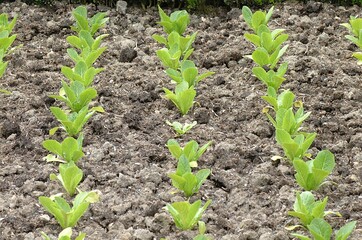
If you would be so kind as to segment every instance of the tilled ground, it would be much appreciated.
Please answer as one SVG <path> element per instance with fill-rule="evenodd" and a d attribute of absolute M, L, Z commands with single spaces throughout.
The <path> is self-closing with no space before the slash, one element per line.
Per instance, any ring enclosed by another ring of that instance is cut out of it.
<path fill-rule="evenodd" d="M 164 144 L 175 135 L 164 121 L 198 121 L 198 125 L 179 141 L 197 140 L 201 145 L 213 139 L 214 145 L 200 160 L 200 167 L 213 169 L 211 175 L 194 199 L 212 199 L 213 203 L 204 214 L 203 220 L 207 223 L 208 233 L 216 239 L 229 240 L 242 239 L 281 240 L 292 239 L 284 227 L 297 223 L 287 213 L 292 207 L 297 186 L 292 168 L 285 161 L 273 162 L 270 157 L 283 154 L 275 143 L 272 126 L 261 112 L 265 104 L 260 98 L 266 89 L 251 73 L 253 62 L 243 57 L 253 52 L 253 46 L 242 37 L 248 29 L 240 16 L 240 9 L 215 9 L 210 15 L 192 14 L 189 32 L 198 31 L 193 58 L 202 72 L 207 70 L 217 72 L 199 85 L 196 105 L 188 116 L 181 118 L 174 106 L 162 97 L 162 86 L 172 86 L 154 52 L 162 47 L 151 38 L 152 33 L 161 33 L 156 7 L 145 10 L 129 7 L 125 15 L 110 9 L 89 6 L 90 12 L 108 11 L 110 20 L 104 32 L 111 35 L 103 43 L 109 48 L 96 64 L 107 69 L 96 78 L 95 86 L 99 94 L 98 103 L 106 109 L 106 113 L 95 115 L 85 129 L 85 157 L 79 164 L 86 174 L 80 188 L 84 190 L 99 189 L 102 193 L 101 202 L 93 205 L 80 221 L 76 229 L 87 233 L 89 239 L 177 239 L 192 239 L 197 231 L 182 233 L 176 229 L 171 218 L 163 208 L 165 204 L 183 199 L 179 194 L 172 194 L 173 189 L 167 176 L 177 166 Z M 64 191 L 58 184 L 49 180 L 49 174 L 56 171 L 56 166 L 45 162 L 42 158 L 48 154 L 41 146 L 41 142 L 49 137 L 47 131 L 58 124 L 48 109 L 54 102 L 47 96 L 58 91 L 62 77 L 59 67 L 72 64 L 66 54 L 67 44 L 64 38 L 72 33 L 70 13 L 74 6 L 61 4 L 49 9 L 31 6 L 19 2 L 0 4 L 1 12 L 20 15 L 15 31 L 18 35 L 16 44 L 23 44 L 22 48 L 11 56 L 7 72 L 0 81 L 0 87 L 13 91 L 12 95 L 0 95 L 0 239 L 40 239 L 41 230 L 54 235 L 62 231 L 54 219 L 48 215 L 38 203 L 38 196 L 47 196 Z M 327 217 L 335 229 L 348 221 L 359 220 L 356 230 L 350 239 L 362 239 L 362 188 L 361 184 L 362 170 L 362 69 L 350 55 L 357 49 L 343 37 L 348 32 L 338 24 L 348 21 L 349 15 L 361 15 L 362 9 L 355 7 L 349 8 L 311 2 L 307 4 L 286 3 L 277 6 L 270 24 L 271 28 L 285 28 L 289 34 L 289 48 L 283 59 L 290 63 L 284 88 L 291 89 L 305 104 L 305 109 L 313 113 L 305 124 L 306 130 L 318 132 L 318 136 L 312 148 L 312 153 L 328 148 L 335 154 L 337 165 L 330 179 L 337 184 L 324 186 L 317 195 L 321 198 L 329 196 L 328 210 L 341 211 L 343 218 Z"/>

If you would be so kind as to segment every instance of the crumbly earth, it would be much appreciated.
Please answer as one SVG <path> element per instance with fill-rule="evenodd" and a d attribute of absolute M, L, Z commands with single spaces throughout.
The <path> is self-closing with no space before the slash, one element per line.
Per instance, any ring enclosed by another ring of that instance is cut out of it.
<path fill-rule="evenodd" d="M 208 229 L 208 234 L 216 240 L 284 240 L 293 239 L 285 227 L 298 223 L 286 213 L 291 209 L 298 189 L 292 168 L 286 161 L 272 161 L 270 157 L 283 154 L 276 144 L 272 127 L 261 110 L 266 106 L 261 97 L 267 89 L 250 73 L 253 63 L 244 57 L 252 52 L 254 48 L 242 35 L 249 30 L 241 18 L 241 9 L 213 9 L 212 14 L 191 14 L 190 32 L 198 31 L 193 58 L 201 72 L 213 70 L 216 74 L 200 83 L 197 89 L 197 104 L 187 116 L 181 117 L 175 107 L 162 97 L 162 87 L 172 87 L 154 51 L 161 48 L 150 36 L 155 33 L 162 33 L 156 8 L 143 9 L 130 6 L 124 15 L 111 8 L 88 6 L 90 12 L 107 11 L 111 20 L 103 32 L 110 34 L 103 44 L 109 48 L 96 64 L 106 69 L 96 79 L 95 86 L 99 94 L 96 104 L 104 106 L 106 113 L 94 116 L 85 128 L 85 157 L 79 163 L 85 174 L 81 189 L 102 191 L 101 202 L 92 205 L 74 230 L 86 232 L 89 239 L 123 240 L 130 239 L 192 239 L 198 231 L 180 232 L 174 225 L 171 218 L 163 208 L 166 204 L 184 199 L 175 193 L 167 174 L 175 170 L 176 162 L 170 155 L 164 143 L 175 135 L 165 121 L 198 121 L 198 125 L 178 141 L 184 142 L 195 138 L 201 145 L 212 139 L 215 144 L 200 158 L 199 167 L 212 169 L 212 174 L 192 201 L 198 199 L 213 201 L 203 217 Z M 48 154 L 41 146 L 42 141 L 49 138 L 48 131 L 58 124 L 48 109 L 56 103 L 47 96 L 58 91 L 63 77 L 60 71 L 61 66 L 73 64 L 65 54 L 68 47 L 64 37 L 72 34 L 71 5 L 58 4 L 51 8 L 36 7 L 16 2 L 0 4 L 1 12 L 20 15 L 15 30 L 18 35 L 15 45 L 24 45 L 10 57 L 8 70 L 0 81 L 0 86 L 12 91 L 12 95 L 0 95 L 0 239 L 42 239 L 39 232 L 43 231 L 55 237 L 61 230 L 57 223 L 39 204 L 38 197 L 51 195 L 63 191 L 59 183 L 49 181 L 49 175 L 57 171 L 56 165 L 47 163 L 42 158 Z M 337 165 L 330 179 L 336 184 L 325 185 L 317 194 L 318 198 L 329 197 L 328 210 L 339 211 L 344 217 L 326 217 L 335 230 L 352 219 L 360 222 L 350 239 L 362 239 L 362 80 L 362 69 L 350 55 L 358 49 L 343 37 L 348 33 L 340 24 L 347 21 L 350 15 L 362 15 L 359 7 L 344 7 L 311 2 L 307 4 L 288 3 L 277 5 L 270 25 L 272 29 L 284 27 L 289 35 L 289 47 L 283 59 L 290 64 L 284 89 L 291 89 L 304 104 L 306 110 L 313 112 L 304 125 L 307 131 L 316 131 L 318 135 L 311 152 L 315 155 L 320 149 L 329 149 L 335 154 Z M 61 133 L 54 137 L 61 140 Z"/>

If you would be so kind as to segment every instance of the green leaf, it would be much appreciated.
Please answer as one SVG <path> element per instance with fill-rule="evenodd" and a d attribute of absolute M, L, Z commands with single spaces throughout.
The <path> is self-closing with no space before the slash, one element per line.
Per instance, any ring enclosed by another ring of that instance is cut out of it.
<path fill-rule="evenodd" d="M 317 219 L 313 219 L 310 225 L 308 225 L 308 229 L 313 236 L 315 240 L 326 240 L 331 238 L 332 233 L 332 229 L 330 225 L 324 220 L 320 218 L 315 218 Z"/>
<path fill-rule="evenodd" d="M 61 181 L 64 187 L 70 196 L 73 196 L 75 192 L 78 185 L 82 179 L 83 177 L 83 171 L 76 166 L 72 160 L 71 162 L 70 162 L 66 164 L 60 164 L 59 167 L 60 177 L 61 175 Z"/>
<path fill-rule="evenodd" d="M 258 35 L 254 34 L 245 33 L 244 35 L 245 39 L 249 41 L 257 47 L 261 47 L 260 38 Z"/>
<path fill-rule="evenodd" d="M 271 64 L 269 58 L 269 56 L 266 50 L 262 48 L 257 48 L 252 54 L 252 58 L 255 62 L 257 64 L 262 67 L 263 66 L 265 66 Z"/>
<path fill-rule="evenodd" d="M 59 156 L 62 156 L 62 145 L 58 142 L 55 140 L 44 140 L 42 144 L 44 148 L 51 152 L 51 153 L 55 154 Z"/>
<path fill-rule="evenodd" d="M 250 27 L 252 27 L 252 15 L 253 15 L 250 9 L 251 8 L 246 7 L 248 6 L 243 6 L 242 9 L 242 15 L 245 21 L 249 26 Z"/>
<path fill-rule="evenodd" d="M 167 46 L 168 44 L 167 40 L 163 36 L 155 34 L 154 35 L 153 33 L 152 38 L 158 42 Z"/>
<path fill-rule="evenodd" d="M 172 156 L 178 160 L 180 157 L 183 151 L 178 142 L 174 139 L 169 139 L 167 142 L 167 146 L 169 150 L 172 155 Z"/>
<path fill-rule="evenodd" d="M 347 240 L 347 239 L 351 233 L 352 233 L 355 228 L 357 222 L 355 221 L 353 221 L 346 224 L 337 231 L 335 236 L 335 240 Z"/>
<path fill-rule="evenodd" d="M 191 168 L 189 162 L 189 160 L 184 156 L 186 155 L 181 155 L 178 160 L 178 163 L 176 173 L 177 175 L 182 176 L 186 173 L 191 173 Z"/>

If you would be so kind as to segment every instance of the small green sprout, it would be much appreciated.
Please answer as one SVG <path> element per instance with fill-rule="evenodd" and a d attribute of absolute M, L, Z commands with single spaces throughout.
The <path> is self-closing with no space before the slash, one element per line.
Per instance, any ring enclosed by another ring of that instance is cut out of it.
<path fill-rule="evenodd" d="M 53 114 L 56 118 L 62 125 L 61 127 L 56 127 L 50 130 L 50 135 L 52 135 L 60 128 L 65 130 L 69 136 L 76 136 L 82 131 L 83 127 L 92 115 L 96 112 L 104 112 L 104 109 L 101 107 L 95 107 L 89 110 L 88 111 L 88 106 L 84 106 L 78 113 L 76 112 L 72 112 L 68 114 L 67 112 L 58 107 L 50 107 L 50 109 Z"/>
<path fill-rule="evenodd" d="M 180 111 L 182 115 L 186 115 L 193 105 L 195 96 L 196 96 L 196 91 L 193 85 L 189 87 L 188 82 L 184 81 L 182 82 L 176 86 L 175 91 L 176 92 L 173 92 L 166 88 L 162 88 L 165 92 L 165 98 L 171 100 Z"/>
<path fill-rule="evenodd" d="M 284 76 L 286 72 L 288 67 L 288 63 L 285 63 L 281 64 L 276 73 L 274 70 L 265 71 L 265 69 L 261 67 L 254 67 L 252 70 L 253 74 L 267 86 L 268 88 L 271 87 L 274 92 L 277 93 L 281 85 L 285 80 Z M 276 94 L 271 94 L 274 95 Z"/>
<path fill-rule="evenodd" d="M 84 86 L 85 87 L 87 87 L 91 85 L 94 79 L 95 75 L 103 71 L 103 68 L 98 68 L 90 67 L 89 69 L 84 61 L 80 61 L 80 62 L 76 64 L 75 68 L 73 69 L 69 67 L 65 66 L 62 67 L 61 70 L 64 76 L 68 78 L 71 82 L 73 81 L 77 81 L 81 82 Z"/>
<path fill-rule="evenodd" d="M 183 125 L 180 123 L 176 121 L 172 122 L 166 121 L 167 124 L 172 127 L 177 134 L 177 136 L 179 136 L 183 135 L 194 127 L 197 123 L 198 122 L 194 121 L 191 123 L 186 123 Z"/>
<path fill-rule="evenodd" d="M 304 189 L 308 191 L 311 190 L 316 190 L 325 183 L 324 180 L 333 170 L 335 166 L 335 161 L 334 156 L 329 150 L 324 150 L 319 152 L 315 159 L 306 162 L 297 158 L 293 161 L 293 165 L 296 171 L 295 177 L 299 185 Z"/>
<path fill-rule="evenodd" d="M 210 141 L 202 146 L 203 147 L 199 147 L 199 144 L 194 140 L 192 140 L 185 144 L 186 145 L 182 148 L 177 141 L 177 140 L 173 139 L 169 139 L 167 143 L 167 146 L 169 150 L 173 157 L 179 160 L 181 156 L 185 156 L 189 161 L 191 167 L 196 167 L 198 166 L 197 162 L 198 160 L 208 148 L 212 143 L 212 141 Z"/>
<path fill-rule="evenodd" d="M 157 56 L 160 58 L 164 66 L 172 69 L 177 70 L 180 66 L 180 62 L 187 60 L 194 50 L 192 47 L 192 45 L 195 40 L 197 33 L 195 33 L 191 36 L 187 35 L 186 37 L 180 36 L 177 32 L 173 31 L 168 35 L 167 39 L 159 35 L 153 35 L 153 38 L 157 41 L 165 45 L 166 47 L 160 50 L 156 51 Z"/>
<path fill-rule="evenodd" d="M 356 45 L 361 49 L 362 49 L 362 18 L 359 18 L 352 16 L 351 15 L 349 23 L 346 23 L 340 24 L 345 27 L 350 31 L 351 35 L 346 35 L 346 38 Z M 354 57 L 358 60 L 358 64 L 362 64 L 362 53 L 360 52 L 356 52 L 351 55 Z"/>
<path fill-rule="evenodd" d="M 267 50 L 263 47 L 260 47 L 255 50 L 252 54 L 251 57 L 257 65 L 261 66 L 267 66 L 271 69 L 274 69 L 279 61 L 280 59 L 286 51 L 288 46 L 287 45 L 280 49 L 279 47 L 271 54 L 269 54 Z"/>
<path fill-rule="evenodd" d="M 309 148 L 313 142 L 316 136 L 316 133 L 299 133 L 294 136 L 292 136 L 286 131 L 282 129 L 276 129 L 276 139 L 279 145 L 282 147 L 287 158 L 292 162 L 296 159 L 302 159 L 307 156 L 310 156 L 307 152 Z"/>
<path fill-rule="evenodd" d="M 49 198 L 43 196 L 39 197 L 40 204 L 50 213 L 54 216 L 63 229 L 70 227 L 74 227 L 77 223 L 80 218 L 86 211 L 91 203 L 99 202 L 99 197 L 98 192 L 92 191 L 90 192 L 80 192 L 75 198 L 72 204 L 72 207 L 67 203 L 65 199 L 61 197 L 61 194 L 55 195 Z"/>
<path fill-rule="evenodd" d="M 96 14 L 91 18 L 89 20 L 86 7 L 82 6 L 80 6 L 73 10 L 72 14 L 76 21 L 75 25 L 71 27 L 72 30 L 78 32 L 76 33 L 80 33 L 82 29 L 88 32 L 90 32 L 93 36 L 99 29 L 104 27 L 109 18 L 106 18 L 106 13 L 98 13 Z"/>
<path fill-rule="evenodd" d="M 181 35 L 184 33 L 187 27 L 190 22 L 190 18 L 188 13 L 184 10 L 180 11 L 176 11 L 174 12 L 169 16 L 162 10 L 160 6 L 158 6 L 159 13 L 161 20 L 162 21 L 158 22 L 162 27 L 163 25 L 164 31 L 168 34 L 169 34 L 174 31 Z"/>
<path fill-rule="evenodd" d="M 302 225 L 302 226 L 307 227 L 310 223 L 311 225 L 312 220 L 316 218 L 323 218 L 328 215 L 330 214 L 334 214 L 338 216 L 342 216 L 337 212 L 325 211 L 325 207 L 326 207 L 328 201 L 328 197 L 326 197 L 321 201 L 316 201 L 314 196 L 311 192 L 307 191 L 301 193 L 297 193 L 296 198 L 296 200 L 293 206 L 293 211 L 289 211 L 288 214 L 291 216 L 297 217 Z M 297 226 L 288 227 L 289 230 L 293 230 L 295 228 L 299 226 L 300 225 L 295 225 Z"/>
<path fill-rule="evenodd" d="M 6 68 L 7 68 L 8 62 L 2 60 L 14 50 L 10 49 L 9 51 L 9 49 L 15 40 L 17 35 L 16 34 L 12 35 L 10 35 L 16 23 L 17 17 L 16 15 L 9 23 L 8 16 L 8 14 L 4 13 L 3 13 L 1 14 L 0 15 L 0 78 L 2 77 L 5 72 Z M 0 89 L 0 92 L 7 94 L 11 94 L 12 93 L 4 89 Z"/>
<path fill-rule="evenodd" d="M 270 121 L 276 129 L 281 129 L 293 136 L 298 133 L 301 128 L 301 126 L 305 120 L 309 117 L 311 113 L 310 112 L 304 113 L 303 103 L 299 101 L 294 102 L 295 95 L 289 90 L 285 90 L 275 99 L 270 96 L 264 96 L 263 99 L 267 101 L 272 105 L 275 112 L 275 120 L 268 112 L 268 110 L 264 111 Z M 294 113 L 294 107 L 299 109 Z"/>
<path fill-rule="evenodd" d="M 72 228 L 68 227 L 69 228 L 65 228 L 59 235 L 57 240 L 72 240 L 72 238 L 71 238 L 73 233 L 72 230 Z M 79 234 L 74 240 L 84 240 L 86 236 L 86 234 L 81 232 Z M 46 233 L 42 232 L 41 233 L 44 240 L 52 240 Z"/>
<path fill-rule="evenodd" d="M 85 87 L 82 82 L 78 81 L 74 81 L 69 84 L 71 85 L 69 85 L 64 81 L 62 81 L 62 88 L 59 94 L 60 95 L 51 95 L 52 98 L 59 100 L 63 102 L 74 112 L 78 112 L 82 110 L 83 108 L 87 107 L 92 100 L 98 96 L 96 90 L 92 87 L 85 88 Z"/>
<path fill-rule="evenodd" d="M 202 80 L 214 74 L 214 72 L 206 72 L 200 75 L 198 74 L 198 70 L 193 62 L 189 60 L 185 60 L 181 62 L 180 67 L 180 71 L 175 70 L 171 68 L 167 69 L 166 72 L 169 77 L 176 83 L 178 84 L 182 82 L 182 81 L 186 81 L 189 85 L 190 86 L 195 86 Z"/>
<path fill-rule="evenodd" d="M 57 142 L 59 141 L 53 140 L 47 140 L 43 141 L 43 147 L 49 151 L 57 156 L 61 157 L 61 159 L 55 158 L 50 155 L 49 155 L 45 158 L 49 161 L 55 161 L 67 163 L 73 162 L 77 162 L 78 160 L 84 156 L 84 154 L 82 150 L 83 139 L 83 135 L 80 135 L 77 140 L 72 137 L 68 137 L 64 139 L 62 143 Z"/>
<path fill-rule="evenodd" d="M 205 235 L 206 230 L 206 226 L 204 222 L 202 221 L 198 221 L 199 229 L 199 233 L 195 238 L 194 236 L 193 240 L 212 240 Z"/>
<path fill-rule="evenodd" d="M 211 203 L 211 200 L 208 200 L 202 208 L 201 205 L 202 204 L 201 200 L 197 200 L 192 205 L 189 201 L 177 202 L 171 204 L 167 204 L 166 209 L 171 215 L 173 218 L 176 225 L 179 229 L 185 230 L 189 230 L 193 228 L 198 222 L 201 218 L 203 213 L 206 209 Z"/>
<path fill-rule="evenodd" d="M 333 230 L 332 229 L 328 222 L 321 218 L 315 218 L 317 219 L 313 219 L 311 223 L 307 226 L 308 232 L 312 235 L 314 240 L 329 240 L 331 239 Z M 352 232 L 354 230 L 356 223 L 356 221 L 351 222 L 346 224 L 337 231 L 335 233 L 335 240 L 346 240 Z M 307 236 L 295 233 L 294 232 L 293 236 L 299 239 L 304 240 L 311 240 L 313 239 Z"/>
<path fill-rule="evenodd" d="M 50 177 L 51 180 L 59 180 L 70 196 L 73 196 L 75 193 L 79 184 L 83 177 L 83 171 L 79 168 L 78 168 L 72 160 L 68 163 L 59 165 L 59 170 L 60 174 L 59 175 L 51 174 Z"/>
<path fill-rule="evenodd" d="M 203 183 L 211 173 L 210 169 L 204 169 L 200 170 L 195 174 L 191 173 L 191 168 L 188 160 L 183 154 L 179 159 L 177 169 L 175 173 L 168 174 L 170 175 L 168 176 L 172 179 L 172 183 L 174 187 L 180 190 L 184 193 L 186 197 L 190 197 L 194 194 L 198 192 L 200 188 Z"/>
<path fill-rule="evenodd" d="M 242 14 L 246 23 L 247 23 L 250 28 L 252 28 L 256 34 L 261 26 L 266 26 L 268 23 L 272 15 L 274 10 L 274 6 L 270 8 L 268 12 L 267 13 L 262 11 L 257 11 L 253 14 L 251 10 L 247 6 L 243 6 L 242 10 Z"/>

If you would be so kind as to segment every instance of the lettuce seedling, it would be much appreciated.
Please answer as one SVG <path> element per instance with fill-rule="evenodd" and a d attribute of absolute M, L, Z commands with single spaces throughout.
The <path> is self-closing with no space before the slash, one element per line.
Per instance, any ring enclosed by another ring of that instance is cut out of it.
<path fill-rule="evenodd" d="M 70 227 L 74 227 L 77 223 L 80 218 L 86 211 L 91 203 L 99 202 L 99 195 L 94 191 L 89 192 L 81 192 L 77 195 L 72 203 L 72 208 L 65 199 L 61 197 L 61 194 L 55 195 L 49 198 L 43 196 L 39 197 L 40 204 L 51 214 L 54 216 L 63 229 Z"/>
<path fill-rule="evenodd" d="M 93 36 L 100 28 L 104 27 L 109 18 L 106 18 L 106 13 L 99 13 L 95 14 L 92 18 L 88 18 L 87 10 L 85 6 L 80 6 L 78 7 L 72 11 L 72 14 L 76 21 L 75 25 L 71 27 L 72 30 L 78 32 L 76 33 L 80 33 L 82 29 L 83 30 L 90 32 Z"/>
<path fill-rule="evenodd" d="M 253 14 L 251 10 L 247 6 L 243 6 L 242 10 L 242 14 L 243 16 L 245 21 L 252 30 L 253 28 L 253 30 L 256 34 L 261 26 L 266 26 L 268 23 L 272 15 L 274 10 L 274 6 L 270 8 L 268 12 L 267 13 L 262 11 L 257 11 Z"/>
<path fill-rule="evenodd" d="M 190 109 L 193 105 L 195 96 L 196 96 L 196 92 L 194 88 L 194 86 L 189 86 L 187 82 L 184 81 L 177 85 L 175 89 L 175 93 L 166 88 L 162 88 L 165 92 L 165 98 L 166 98 L 172 101 L 180 111 L 182 115 L 183 115 L 187 114 Z"/>
<path fill-rule="evenodd" d="M 270 54 L 272 53 L 285 42 L 288 38 L 288 34 L 282 33 L 286 30 L 284 29 L 276 29 L 272 31 L 266 26 L 268 25 L 262 25 L 259 29 L 255 34 L 245 33 L 244 36 L 247 40 L 254 44 L 257 47 L 261 47 L 265 48 L 268 52 Z"/>
<path fill-rule="evenodd" d="M 180 71 L 170 68 L 166 70 L 167 75 L 174 81 L 178 84 L 182 82 L 182 81 L 186 81 L 189 85 L 190 86 L 195 86 L 202 80 L 214 74 L 214 72 L 212 72 L 208 71 L 200 75 L 198 74 L 198 70 L 193 62 L 189 60 L 186 60 L 181 62 L 180 67 Z"/>
<path fill-rule="evenodd" d="M 287 158 L 292 162 L 296 159 L 302 159 L 306 156 L 310 155 L 306 153 L 313 142 L 316 136 L 316 133 L 299 133 L 293 136 L 291 136 L 291 134 L 286 131 L 282 129 L 276 129 L 276 139 L 279 145 L 282 147 Z"/>
<path fill-rule="evenodd" d="M 83 177 L 83 171 L 79 168 L 77 167 L 73 161 L 68 162 L 68 163 L 59 165 L 59 170 L 60 174 L 59 175 L 51 174 L 50 177 L 51 180 L 59 180 L 70 196 L 73 196 L 75 193 L 79 184 Z"/>
<path fill-rule="evenodd" d="M 261 67 L 267 66 L 268 67 L 271 69 L 274 69 L 279 61 L 279 59 L 283 56 L 286 51 L 288 46 L 287 45 L 282 48 L 278 47 L 272 54 L 269 54 L 267 50 L 263 47 L 256 48 L 256 50 L 252 53 L 251 57 L 255 63 Z"/>
<path fill-rule="evenodd" d="M 67 49 L 67 52 L 69 56 L 73 61 L 76 64 L 83 62 L 87 68 L 90 68 L 92 65 L 106 49 L 106 47 L 101 47 L 103 48 L 99 48 L 96 50 L 91 51 L 88 49 L 83 50 L 79 55 L 75 49 L 71 48 Z"/>
<path fill-rule="evenodd" d="M 350 32 L 353 35 L 346 35 L 345 37 L 360 48 L 362 48 L 362 18 L 358 18 L 354 16 L 350 16 L 350 18 L 349 23 L 344 23 L 340 25 L 343 26 L 347 28 Z"/>
<path fill-rule="evenodd" d="M 297 217 L 302 225 L 302 226 L 307 227 L 310 223 L 311 225 L 312 220 L 316 218 L 324 218 L 326 215 L 333 214 L 340 216 L 341 216 L 338 212 L 326 211 L 325 210 L 328 201 L 328 197 L 326 197 L 321 201 L 316 201 L 314 196 L 311 192 L 307 191 L 304 192 L 296 194 L 296 200 L 293 206 L 293 211 L 289 211 L 288 214 L 291 216 Z M 300 225 L 295 225 L 297 226 L 288 227 L 288 229 L 292 230 Z"/>
<path fill-rule="evenodd" d="M 175 64 L 171 65 L 167 62 L 171 60 L 180 62 L 180 58 L 183 61 L 187 60 L 193 52 L 192 44 L 195 40 L 197 33 L 192 34 L 191 36 L 187 35 L 186 37 L 181 36 L 175 31 L 168 35 L 167 39 L 161 36 L 156 34 L 152 36 L 155 40 L 165 45 L 167 47 L 156 51 L 157 55 L 161 60 L 164 66 L 177 70 L 180 66 Z"/>
<path fill-rule="evenodd" d="M 198 221 L 199 229 L 199 233 L 195 238 L 194 236 L 193 240 L 212 240 L 206 236 L 205 235 L 206 230 L 206 226 L 204 222 L 202 221 Z"/>
<path fill-rule="evenodd" d="M 52 135 L 60 128 L 64 129 L 70 137 L 71 136 L 75 136 L 79 134 L 82 130 L 84 125 L 95 112 L 104 112 L 104 109 L 101 107 L 95 107 L 89 110 L 88 111 L 88 106 L 84 106 L 78 113 L 76 112 L 67 113 L 67 112 L 58 107 L 50 107 L 50 109 L 53 114 L 56 118 L 62 125 L 61 127 L 56 127 L 51 129 L 50 131 L 50 135 Z"/>
<path fill-rule="evenodd" d="M 1 15 L 0 13 L 0 78 L 2 77 L 6 70 L 8 63 L 6 60 L 4 63 L 3 59 L 9 54 L 10 54 L 11 50 L 9 50 L 10 47 L 16 38 L 16 34 L 12 35 L 10 35 L 16 23 L 17 17 L 16 15 L 9 23 L 8 16 L 6 13 L 2 13 Z M 0 89 L 0 92 L 7 94 L 11 94 L 12 93 L 4 89 Z"/>
<path fill-rule="evenodd" d="M 71 238 L 73 233 L 72 230 L 73 229 L 69 227 L 67 228 L 66 228 L 61 232 L 60 233 L 57 240 L 72 240 L 72 238 Z M 79 234 L 74 240 L 84 240 L 86 236 L 86 234 L 81 232 Z M 46 233 L 42 232 L 41 233 L 44 240 L 52 240 Z"/>
<path fill-rule="evenodd" d="M 169 150 L 173 157 L 179 160 L 181 156 L 185 156 L 189 161 L 191 167 L 197 167 L 197 162 L 198 160 L 208 148 L 212 143 L 212 141 L 210 141 L 202 146 L 203 147 L 199 147 L 199 144 L 194 140 L 192 140 L 185 144 L 186 145 L 182 148 L 177 141 L 177 140 L 173 139 L 169 139 L 167 143 L 167 146 Z"/>
<path fill-rule="evenodd" d="M 349 30 L 352 35 L 346 35 L 346 38 L 356 45 L 361 49 L 362 49 L 362 18 L 359 18 L 352 16 L 351 15 L 349 23 L 346 23 L 340 24 L 345 27 Z M 354 57 L 358 60 L 358 64 L 362 64 L 362 53 L 360 52 L 356 52 L 351 55 Z"/>
<path fill-rule="evenodd" d="M 43 141 L 43 147 L 52 153 L 61 158 L 60 160 L 56 157 L 49 155 L 45 158 L 49 161 L 56 161 L 66 163 L 75 162 L 75 163 L 84 156 L 82 149 L 83 140 L 83 136 L 84 135 L 80 134 L 77 140 L 72 137 L 68 137 L 64 139 L 61 144 L 55 140 L 47 140 Z"/>
<path fill-rule="evenodd" d="M 334 156 L 331 152 L 327 150 L 323 150 L 318 153 L 315 159 L 306 162 L 297 158 L 293 161 L 293 165 L 296 171 L 295 177 L 299 185 L 304 189 L 308 191 L 311 190 L 316 190 L 325 183 L 324 181 L 327 176 L 332 172 L 335 166 L 335 161 Z"/>
<path fill-rule="evenodd" d="M 273 71 L 274 70 L 265 71 L 265 69 L 261 67 L 254 67 L 252 70 L 253 74 L 260 80 L 269 88 L 270 86 L 277 93 L 281 85 L 285 80 L 284 76 L 288 68 L 288 63 L 284 63 L 278 68 L 277 72 Z"/>
<path fill-rule="evenodd" d="M 251 34 L 245 33 L 244 37 L 258 47 L 252 54 L 251 57 L 260 67 L 264 66 L 268 66 L 272 69 L 274 69 L 280 58 L 284 54 L 288 47 L 288 45 L 281 47 L 281 46 L 288 38 L 288 34 L 282 34 L 282 32 L 286 30 L 282 29 L 277 29 L 271 32 L 266 25 L 262 25 L 262 27 L 259 27 L 258 34 Z"/>
<path fill-rule="evenodd" d="M 311 223 L 307 226 L 308 232 L 312 235 L 314 240 L 330 240 L 332 236 L 332 228 L 329 224 L 328 222 L 321 218 L 315 218 L 317 219 L 313 219 Z M 352 222 L 346 224 L 337 231 L 335 233 L 335 240 L 346 240 L 352 232 L 354 229 L 356 224 L 356 220 Z M 299 239 L 304 240 L 311 240 L 313 239 L 301 234 L 294 233 L 293 236 Z"/>
<path fill-rule="evenodd" d="M 194 121 L 191 123 L 186 123 L 183 125 L 179 122 L 175 121 L 171 123 L 172 122 L 166 121 L 167 124 L 173 128 L 173 129 L 177 134 L 177 136 L 179 136 L 183 135 L 194 127 L 197 123 L 198 122 Z"/>
<path fill-rule="evenodd" d="M 169 178 L 170 177 L 172 181 L 172 185 L 176 188 L 184 192 L 184 193 L 186 197 L 190 197 L 194 194 L 198 192 L 200 188 L 203 183 L 211 173 L 210 169 L 204 169 L 200 170 L 195 174 L 191 173 L 191 168 L 188 159 L 183 155 L 182 154 L 178 161 L 178 164 L 176 172 L 174 173 L 169 174 Z"/>
<path fill-rule="evenodd" d="M 184 230 L 188 230 L 193 228 L 197 222 L 201 219 L 203 213 L 206 209 L 211 203 L 211 200 L 208 200 L 202 208 L 201 205 L 202 204 L 201 200 L 197 200 L 192 204 L 191 205 L 189 201 L 177 202 L 171 204 L 167 204 L 166 209 L 171 215 L 172 216 L 177 228 Z"/>
<path fill-rule="evenodd" d="M 268 107 L 263 109 L 263 111 L 276 129 L 282 129 L 289 133 L 289 134 L 293 136 L 300 130 L 302 123 L 310 116 L 310 112 L 304 113 L 303 102 L 299 101 L 294 102 L 295 96 L 292 92 L 288 90 L 284 90 L 282 93 L 277 96 L 276 92 L 273 87 L 268 87 L 268 95 L 261 97 L 271 105 L 275 112 L 275 120 L 269 113 Z M 294 107 L 299 109 L 294 113 Z"/>
<path fill-rule="evenodd" d="M 78 112 L 84 108 L 88 106 L 91 101 L 98 96 L 96 90 L 92 87 L 85 88 L 81 81 L 72 81 L 69 86 L 65 81 L 62 81 L 62 88 L 60 91 L 59 95 L 51 95 L 49 96 L 53 98 L 59 100 L 63 102 L 74 112 Z"/>
<path fill-rule="evenodd" d="M 161 21 L 157 23 L 164 27 L 164 31 L 168 34 L 169 34 L 174 31 L 181 35 L 184 33 L 187 27 L 190 22 L 190 18 L 188 13 L 184 10 L 180 11 L 176 11 L 170 14 L 170 16 L 169 16 L 162 10 L 160 6 L 158 6 L 159 14 Z"/>
<path fill-rule="evenodd" d="M 95 75 L 103 71 L 105 69 L 101 68 L 97 68 L 91 67 L 89 69 L 84 61 L 79 61 L 73 69 L 64 65 L 61 69 L 61 71 L 65 77 L 71 81 L 78 81 L 80 82 L 86 87 L 90 86 L 93 82 Z"/>

